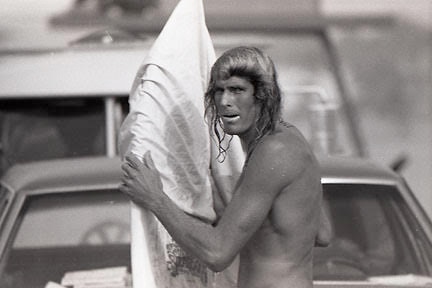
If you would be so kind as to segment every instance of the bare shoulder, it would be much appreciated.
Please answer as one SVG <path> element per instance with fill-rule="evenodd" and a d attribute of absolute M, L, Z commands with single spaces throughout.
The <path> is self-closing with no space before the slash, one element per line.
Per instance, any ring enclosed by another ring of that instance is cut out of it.
<path fill-rule="evenodd" d="M 288 161 L 293 164 L 298 164 L 302 163 L 307 164 L 315 158 L 308 143 L 298 129 L 293 128 L 287 129 L 280 129 L 262 138 L 262 141 L 258 144 L 254 153 L 257 156 L 265 157 L 272 160 L 283 159 L 281 160 Z"/>
<path fill-rule="evenodd" d="M 308 143 L 297 129 L 293 127 L 288 129 L 282 127 L 282 129 L 277 129 L 274 133 L 267 135 L 261 139 L 260 143 L 256 147 L 250 158 L 250 162 L 258 164 L 262 167 L 282 172 L 286 180 L 294 179 L 308 167 L 316 165 L 316 161 Z"/>

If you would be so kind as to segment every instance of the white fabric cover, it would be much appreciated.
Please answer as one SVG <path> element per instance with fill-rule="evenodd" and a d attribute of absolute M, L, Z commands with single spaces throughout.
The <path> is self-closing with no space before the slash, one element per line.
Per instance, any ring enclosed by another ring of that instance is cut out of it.
<path fill-rule="evenodd" d="M 119 139 L 119 149 L 122 157 L 131 152 L 141 158 L 149 149 L 156 166 L 161 173 L 165 193 L 184 211 L 212 222 L 216 216 L 213 207 L 211 179 L 222 191 L 223 198 L 227 200 L 240 173 L 244 158 L 238 138 L 232 140 L 230 153 L 223 165 L 215 160 L 216 142 L 209 137 L 209 129 L 204 119 L 204 95 L 209 79 L 210 68 L 215 60 L 215 52 L 205 22 L 202 0 L 181 0 L 171 15 L 165 26 L 146 57 L 134 81 L 129 99 L 130 111 L 120 130 Z M 151 213 L 132 204 L 131 214 L 133 283 L 135 288 L 160 288 L 229 287 L 234 285 L 235 271 L 226 277 L 223 273 L 216 276 L 197 260 L 185 254 Z"/>

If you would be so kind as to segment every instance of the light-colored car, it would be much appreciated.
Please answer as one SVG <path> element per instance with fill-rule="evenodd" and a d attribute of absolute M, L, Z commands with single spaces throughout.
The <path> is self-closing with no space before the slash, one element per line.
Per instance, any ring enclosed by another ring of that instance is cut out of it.
<path fill-rule="evenodd" d="M 135 74 L 157 36 L 162 23 L 154 23 L 149 27 L 125 27 L 126 30 L 109 28 L 82 35 L 79 39 L 71 38 L 68 46 L 45 49 L 36 48 L 29 50 L 0 51 L 0 175 L 13 164 L 39 160 L 100 155 L 114 156 L 116 152 L 116 137 L 120 124 L 128 111 L 127 99 Z M 281 18 L 275 23 L 272 18 L 256 18 L 254 26 L 248 25 L 247 18 L 244 14 L 241 18 L 226 18 L 209 17 L 211 34 L 217 55 L 230 48 L 241 45 L 257 46 L 267 52 L 273 59 L 277 67 L 280 85 L 285 96 L 283 114 L 286 121 L 291 122 L 300 128 L 315 148 L 341 154 L 361 156 L 365 154 L 361 130 L 358 126 L 357 116 L 341 72 L 340 59 L 329 32 L 330 23 L 314 16 Z"/>
<path fill-rule="evenodd" d="M 130 268 L 130 220 L 128 199 L 117 190 L 121 174 L 119 158 L 91 157 L 73 159 L 42 161 L 14 166 L 2 177 L 0 189 L 0 288 L 43 288 L 49 281 L 60 282 L 65 273 L 70 271 L 122 266 Z M 405 182 L 390 169 L 378 166 L 366 160 L 334 157 L 321 159 L 326 208 L 331 216 L 334 236 L 328 248 L 315 248 L 314 278 L 316 287 L 402 287 L 425 287 L 432 282 L 432 225 Z"/>

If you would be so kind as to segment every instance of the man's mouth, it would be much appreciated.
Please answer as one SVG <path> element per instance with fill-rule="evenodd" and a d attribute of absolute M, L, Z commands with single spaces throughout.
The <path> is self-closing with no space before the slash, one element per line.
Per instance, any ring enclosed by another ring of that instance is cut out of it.
<path fill-rule="evenodd" d="M 221 117 L 223 118 L 227 121 L 234 121 L 239 119 L 241 117 L 237 114 L 226 114 Z"/>

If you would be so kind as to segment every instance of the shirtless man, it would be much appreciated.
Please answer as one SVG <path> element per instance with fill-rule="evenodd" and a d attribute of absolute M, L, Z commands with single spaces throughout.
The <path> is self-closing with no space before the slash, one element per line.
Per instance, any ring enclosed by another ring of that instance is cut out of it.
<path fill-rule="evenodd" d="M 127 156 L 122 168 L 124 172 L 123 183 L 119 188 L 141 207 L 151 210 L 181 247 L 207 264 L 209 268 L 215 271 L 222 271 L 232 262 L 236 255 L 240 255 L 238 282 L 238 288 L 290 287 L 301 288 L 312 287 L 312 250 L 316 242 L 327 242 L 329 234 L 327 225 L 319 232 L 321 223 L 328 225 L 327 221 L 321 221 L 321 207 L 322 195 L 319 166 L 307 142 L 298 130 L 280 119 L 280 105 L 281 97 L 274 66 L 272 60 L 258 49 L 250 47 L 238 47 L 225 52 L 216 62 L 212 69 L 209 87 L 205 96 L 206 104 L 206 113 L 213 127 L 221 125 L 224 133 L 239 136 L 247 153 L 246 162 L 232 198 L 216 223 L 207 223 L 185 213 L 176 206 L 164 193 L 160 177 L 148 151 L 141 163 L 135 156 Z M 219 147 L 222 155 L 226 147 Z M 220 142 L 222 136 L 216 133 Z"/>

